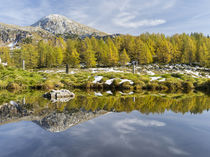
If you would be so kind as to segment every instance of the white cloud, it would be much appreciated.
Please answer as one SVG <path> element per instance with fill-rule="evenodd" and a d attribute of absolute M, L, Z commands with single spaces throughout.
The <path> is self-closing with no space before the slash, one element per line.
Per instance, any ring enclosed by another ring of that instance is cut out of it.
<path fill-rule="evenodd" d="M 84 12 L 85 9 L 80 8 L 79 10 L 75 9 L 68 11 L 69 12 L 65 14 L 67 15 L 71 18 L 72 18 L 78 21 L 78 22 L 81 21 L 86 21 L 84 20 L 89 19 L 88 14 Z"/>
<path fill-rule="evenodd" d="M 168 2 L 163 5 L 163 9 L 169 9 L 175 6 L 177 0 L 169 0 L 171 1 L 166 1 Z"/>
<path fill-rule="evenodd" d="M 125 134 L 130 133 L 136 130 L 136 128 L 131 125 L 138 125 L 144 127 L 161 127 L 167 125 L 163 122 L 162 122 L 154 120 L 149 120 L 133 119 L 123 119 L 125 120 L 120 120 L 115 123 L 114 126 L 118 131 L 118 132 L 123 133 Z"/>
<path fill-rule="evenodd" d="M 189 153 L 182 150 L 178 148 L 171 146 L 168 147 L 169 151 L 170 151 L 174 154 L 179 155 L 184 155 L 189 156 L 190 154 Z"/>
<path fill-rule="evenodd" d="M 136 28 L 144 26 L 155 26 L 166 23 L 166 20 L 160 19 L 145 19 L 136 21 L 137 16 L 133 14 L 125 12 L 118 14 L 117 17 L 112 20 L 115 25 L 127 28 Z"/>

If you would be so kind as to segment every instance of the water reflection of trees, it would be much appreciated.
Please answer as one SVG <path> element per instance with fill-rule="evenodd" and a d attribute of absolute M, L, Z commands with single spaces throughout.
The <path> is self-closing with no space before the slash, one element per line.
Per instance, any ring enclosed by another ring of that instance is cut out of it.
<path fill-rule="evenodd" d="M 164 113 L 167 109 L 168 111 L 170 110 L 176 113 L 183 113 L 190 112 L 194 114 L 198 113 L 202 113 L 204 110 L 208 110 L 210 107 L 210 97 L 204 96 L 191 96 L 179 99 L 173 98 L 167 98 L 155 96 L 152 96 L 148 95 L 148 96 L 127 97 L 113 97 L 115 96 L 107 97 L 94 97 L 78 96 L 73 100 L 72 100 L 65 105 L 58 105 L 58 108 L 62 106 L 61 110 L 65 108 L 68 110 L 73 110 L 77 109 L 78 110 L 82 108 L 89 111 L 90 109 L 91 111 L 102 110 L 120 112 L 130 112 L 134 110 L 138 110 L 140 112 L 145 114 L 154 113 Z"/>
<path fill-rule="evenodd" d="M 155 113 L 163 113 L 170 110 L 176 113 L 185 113 L 190 112 L 194 114 L 201 113 L 205 110 L 208 110 L 210 107 L 210 97 L 200 93 L 196 94 L 195 93 L 187 94 L 176 94 L 164 95 L 158 94 L 160 95 L 154 94 L 136 94 L 132 96 L 111 95 L 113 96 L 107 95 L 102 97 L 98 97 L 91 94 L 83 93 L 76 93 L 76 98 L 66 103 L 58 103 L 54 104 L 46 99 L 42 98 L 43 92 L 37 91 L 22 93 L 10 93 L 2 90 L 0 97 L 0 103 L 2 104 L 10 101 L 11 100 L 15 101 L 22 106 L 25 110 L 32 110 L 37 113 L 41 112 L 42 109 L 46 109 L 51 110 L 57 110 L 58 112 L 62 112 L 65 110 L 72 112 L 76 112 L 82 109 L 89 111 L 97 111 L 102 110 L 118 112 L 130 112 L 134 110 L 138 110 L 140 112 L 144 114 Z"/>

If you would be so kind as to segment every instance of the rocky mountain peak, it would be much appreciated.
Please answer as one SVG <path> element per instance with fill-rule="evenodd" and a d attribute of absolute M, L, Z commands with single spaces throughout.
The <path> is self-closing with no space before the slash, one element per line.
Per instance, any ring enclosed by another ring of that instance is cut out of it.
<path fill-rule="evenodd" d="M 53 20 L 53 19 L 56 20 L 60 20 L 61 19 L 71 21 L 70 19 L 62 15 L 58 14 L 50 14 L 50 15 L 43 17 L 46 18 Z"/>
<path fill-rule="evenodd" d="M 90 27 L 84 25 L 76 22 L 64 16 L 56 14 L 52 14 L 47 16 L 46 16 L 42 18 L 37 22 L 32 25 L 34 27 L 39 27 L 54 34 L 66 34 L 83 36 L 90 35 L 102 36 L 106 35 L 106 34 Z"/>

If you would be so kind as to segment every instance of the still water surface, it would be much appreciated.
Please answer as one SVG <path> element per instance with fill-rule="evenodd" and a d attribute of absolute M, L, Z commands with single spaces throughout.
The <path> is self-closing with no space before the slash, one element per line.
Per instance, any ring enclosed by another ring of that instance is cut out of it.
<path fill-rule="evenodd" d="M 37 95 L 37 99 L 33 98 L 34 93 L 24 100 L 26 104 L 22 106 L 19 110 L 14 112 L 8 111 L 8 114 L 1 115 L 0 132 L 0 157 L 59 157 L 108 157 L 112 156 L 117 157 L 175 157 L 179 156 L 200 157 L 210 157 L 210 114 L 208 110 L 210 107 L 210 97 L 203 95 L 175 95 L 165 96 L 150 94 L 145 95 L 125 96 L 116 95 L 112 96 L 97 97 L 92 94 L 82 94 L 66 103 L 61 103 L 53 104 Z"/>

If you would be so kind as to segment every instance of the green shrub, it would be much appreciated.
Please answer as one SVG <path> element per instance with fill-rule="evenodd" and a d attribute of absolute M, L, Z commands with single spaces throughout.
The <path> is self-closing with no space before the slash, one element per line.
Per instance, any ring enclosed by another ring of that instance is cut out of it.
<path fill-rule="evenodd" d="M 4 70 L 5 68 L 1 63 L 0 66 L 0 70 Z"/>
<path fill-rule="evenodd" d="M 64 86 L 60 81 L 56 80 L 48 80 L 45 82 L 44 83 L 42 86 L 44 89 L 53 89 L 62 88 Z"/>
<path fill-rule="evenodd" d="M 11 90 L 20 90 L 21 88 L 17 83 L 11 82 L 7 85 L 6 89 Z"/>
<path fill-rule="evenodd" d="M 194 87 L 193 83 L 191 82 L 182 82 L 182 88 L 187 91 L 192 90 Z"/>
<path fill-rule="evenodd" d="M 121 80 L 119 79 L 114 79 L 111 85 L 109 86 L 114 89 L 115 89 L 119 87 Z"/>
<path fill-rule="evenodd" d="M 179 78 L 181 79 L 183 76 L 183 74 L 175 73 L 171 74 L 172 77 Z"/>
<path fill-rule="evenodd" d="M 196 87 L 196 89 L 198 89 L 209 93 L 210 91 L 210 79 L 209 79 L 205 82 L 204 82 Z"/>
<path fill-rule="evenodd" d="M 147 84 L 145 88 L 148 90 L 154 91 L 159 89 L 159 84 L 156 82 L 152 82 L 148 84 Z"/>
<path fill-rule="evenodd" d="M 131 89 L 133 87 L 129 84 L 131 83 L 127 81 L 128 82 L 122 82 L 124 83 L 120 84 L 120 89 Z"/>
<path fill-rule="evenodd" d="M 137 80 L 139 81 L 136 81 L 134 85 L 136 90 L 141 89 L 144 87 L 145 87 L 145 83 L 143 81 Z"/>
<path fill-rule="evenodd" d="M 5 81 L 1 80 L 0 81 L 0 89 L 5 89 L 7 85 Z"/>

